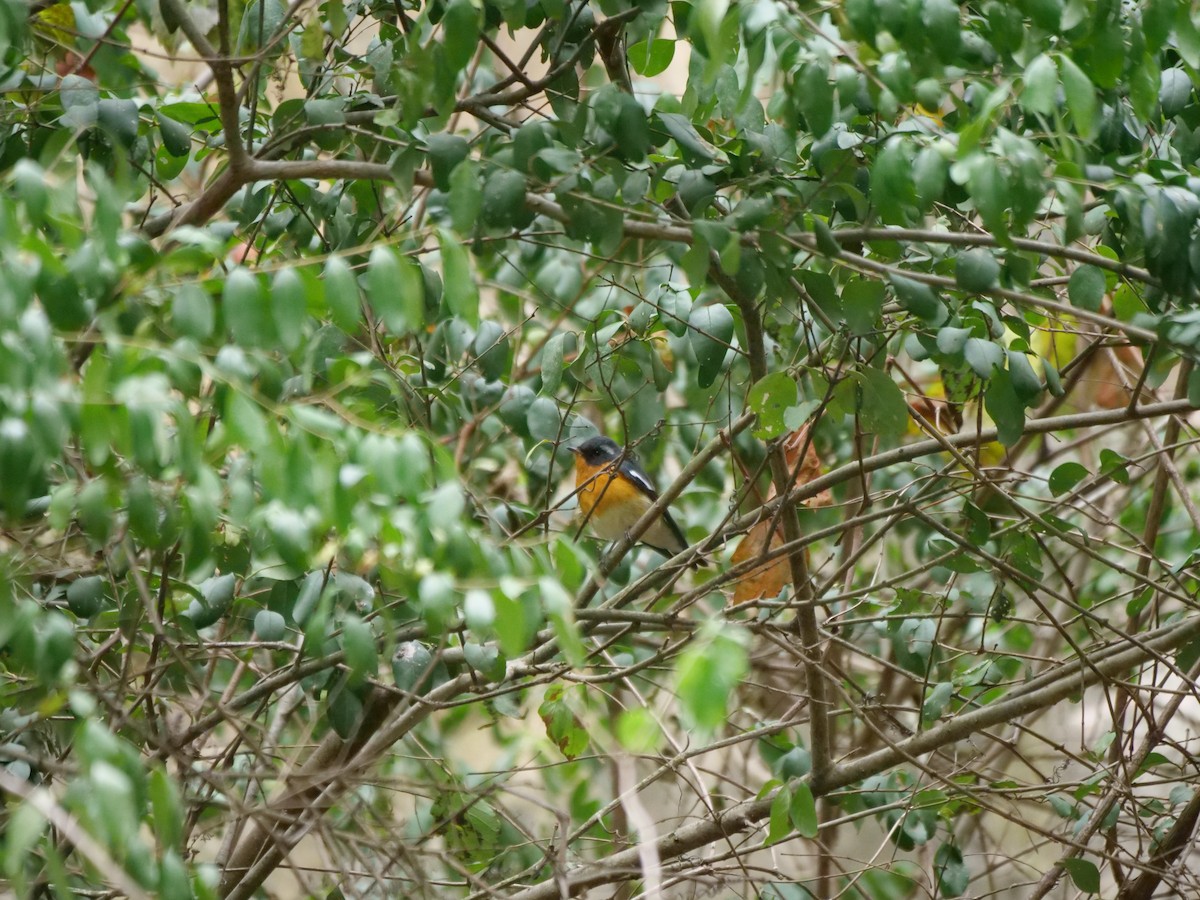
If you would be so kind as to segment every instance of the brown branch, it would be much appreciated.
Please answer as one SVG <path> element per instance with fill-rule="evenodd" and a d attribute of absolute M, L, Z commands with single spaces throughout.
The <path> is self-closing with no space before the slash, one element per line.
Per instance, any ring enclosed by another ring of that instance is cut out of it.
<path fill-rule="evenodd" d="M 943 444 L 955 447 L 968 447 L 990 443 L 998 439 L 997 428 L 985 428 L 977 432 L 948 435 L 941 439 L 920 441 L 878 453 L 859 461 L 848 463 L 821 476 L 802 486 L 793 489 L 792 493 L 797 500 L 806 500 L 863 472 L 871 472 L 939 452 L 944 449 Z M 1132 422 L 1145 418 L 1178 415 L 1194 412 L 1196 408 L 1186 398 L 1144 405 L 1131 410 L 1127 408 L 1068 414 L 1026 421 L 1024 432 L 1039 434 Z M 750 527 L 757 519 L 757 515 L 743 517 L 734 523 L 731 530 L 739 531 Z M 772 503 L 781 502 L 777 497 Z"/>
<path fill-rule="evenodd" d="M 181 0 L 161 0 L 164 11 L 178 21 L 181 29 L 197 51 L 206 61 L 213 73 L 218 95 L 218 110 L 229 156 L 229 167 L 235 174 L 239 174 L 249 159 L 241 138 L 238 101 L 233 79 L 233 68 L 228 51 L 228 25 L 226 3 L 220 3 L 221 18 L 218 24 L 223 53 L 216 50 L 188 13 Z"/>
<path fill-rule="evenodd" d="M 950 232 L 934 230 L 903 228 L 847 228 L 834 230 L 832 234 L 835 240 L 842 244 L 880 240 L 914 242 L 960 246 L 994 247 L 1009 246 L 1051 257 L 1065 259 L 1114 272 L 1126 278 L 1152 285 L 1158 285 L 1157 279 L 1144 269 L 1079 248 L 1041 241 L 1011 237 L 1002 243 L 990 234 L 978 232 Z"/>
<path fill-rule="evenodd" d="M 1159 340 L 1158 334 L 1151 329 L 1118 320 L 1100 313 L 1087 310 L 1047 298 L 1005 288 L 995 287 L 986 290 L 971 292 L 1008 301 L 1018 306 L 1038 308 L 1091 323 L 1114 332 L 1123 334 L 1132 339 L 1153 343 Z M 902 277 L 944 290 L 962 291 L 953 278 L 910 270 L 878 262 L 848 251 L 843 250 L 835 255 L 826 257 L 854 270 L 890 278 Z M 800 248 L 819 255 L 826 255 L 817 246 L 816 238 L 807 234 L 801 237 L 784 236 L 784 240 Z"/>
<path fill-rule="evenodd" d="M 0 769 L 0 790 L 17 798 L 34 809 L 48 822 L 61 832 L 108 883 L 127 897 L 137 900 L 149 900 L 150 897 L 110 854 L 107 848 L 84 827 L 76 817 L 60 806 L 53 792 L 43 787 L 37 787 L 9 773 L 8 769 Z"/>
<path fill-rule="evenodd" d="M 360 179 L 391 180 L 392 174 L 386 165 L 362 161 L 327 159 L 286 161 L 260 160 L 250 158 L 240 171 L 235 171 L 232 165 L 224 169 L 192 202 L 147 222 L 143 230 L 148 236 L 157 237 L 178 226 L 203 224 L 217 214 L 232 197 L 245 185 L 259 180 L 340 179 Z M 419 177 L 429 173 L 417 173 Z"/>
<path fill-rule="evenodd" d="M 521 85 L 510 90 L 479 94 L 459 101 L 456 105 L 456 111 L 473 112 L 479 109 L 494 106 L 511 106 L 523 103 L 544 90 L 558 78 L 576 65 L 590 49 L 594 35 L 581 42 L 571 56 L 554 67 L 539 79 L 530 80 L 517 76 L 510 76 L 510 81 L 521 80 Z M 640 15 L 642 10 L 635 6 L 606 18 L 596 29 L 613 28 Z"/>
<path fill-rule="evenodd" d="M 1118 894 L 1117 900 L 1149 900 L 1167 873 L 1168 869 L 1191 844 L 1200 816 L 1200 790 L 1190 799 L 1169 831 L 1164 835 L 1146 869 L 1130 884 Z"/>
<path fill-rule="evenodd" d="M 1171 700 L 1157 724 L 1147 733 L 1142 743 L 1128 759 L 1127 771 L 1138 773 L 1153 750 L 1158 746 L 1166 732 L 1166 723 L 1172 719 L 1184 701 L 1191 698 L 1192 694 L 1180 691 Z M 1110 811 L 1116 803 L 1121 793 L 1130 787 L 1133 779 L 1128 776 L 1122 780 L 1114 779 L 1105 795 L 1090 813 L 1087 823 L 1075 837 L 1077 843 L 1085 846 L 1104 825 Z M 1040 900 L 1050 892 L 1060 879 L 1065 869 L 1065 861 L 1080 856 L 1080 851 L 1074 847 L 1045 872 L 1029 896 L 1029 900 Z M 1161 870 L 1164 864 L 1161 854 L 1169 847 L 1170 834 L 1164 838 L 1150 865 Z M 1148 869 L 1139 877 L 1138 884 L 1149 877 L 1160 875 L 1158 871 Z M 1192 666 L 1186 677 L 1193 680 L 1200 671 L 1200 663 Z"/>
<path fill-rule="evenodd" d="M 1200 615 L 1158 629 L 1145 636 L 1144 647 L 1125 647 L 1120 641 L 1093 654 L 1090 660 L 1075 659 L 1029 681 L 1006 698 L 971 711 L 960 713 L 942 724 L 900 742 L 832 768 L 815 796 L 823 796 L 885 771 L 907 759 L 919 757 L 967 739 L 981 731 L 1056 704 L 1105 679 L 1117 677 L 1152 658 L 1184 645 L 1200 634 Z M 712 843 L 749 830 L 768 817 L 775 792 L 767 797 L 737 804 L 712 819 L 683 826 L 657 842 L 658 855 L 664 863 Z M 581 865 L 564 875 L 571 897 L 595 887 L 637 877 L 638 853 L 636 848 L 615 854 L 600 862 Z M 559 900 L 560 880 L 551 879 L 513 895 L 509 900 Z"/>
<path fill-rule="evenodd" d="M 797 474 L 789 470 L 783 443 L 777 440 L 767 446 L 768 462 L 777 495 L 783 499 L 776 519 L 782 529 L 784 542 L 793 546 L 788 558 L 791 581 L 797 598 L 796 621 L 800 638 L 806 685 L 811 702 L 810 729 L 810 751 L 812 755 L 812 782 L 815 789 L 820 785 L 830 764 L 831 738 L 828 714 L 830 705 L 826 681 L 818 662 L 822 645 L 816 614 L 815 596 L 806 556 L 807 550 L 800 543 L 802 537 L 796 510 L 797 501 L 788 499 Z M 737 306 L 742 315 L 752 382 L 757 383 L 768 374 L 765 340 L 762 318 L 754 298 L 746 296 L 714 259 L 710 262 L 709 274 Z M 769 534 L 764 541 L 764 549 L 769 548 L 771 539 Z M 796 466 L 803 465 L 803 452 Z"/>

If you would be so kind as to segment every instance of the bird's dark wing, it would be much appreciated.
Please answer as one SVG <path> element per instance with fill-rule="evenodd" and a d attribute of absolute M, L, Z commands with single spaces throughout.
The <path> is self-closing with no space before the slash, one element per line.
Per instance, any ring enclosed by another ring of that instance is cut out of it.
<path fill-rule="evenodd" d="M 657 500 L 658 493 L 648 474 L 641 467 L 635 458 L 626 456 L 619 465 L 620 472 L 636 485 L 653 501 Z M 688 542 L 682 531 L 671 515 L 669 510 L 663 510 L 661 518 L 678 543 L 676 549 L 653 547 L 664 555 L 671 556 L 688 546 Z"/>
<path fill-rule="evenodd" d="M 650 477 L 642 468 L 635 458 L 627 455 L 619 464 L 619 471 L 642 490 L 649 497 L 653 500 L 657 499 L 658 493 Z"/>

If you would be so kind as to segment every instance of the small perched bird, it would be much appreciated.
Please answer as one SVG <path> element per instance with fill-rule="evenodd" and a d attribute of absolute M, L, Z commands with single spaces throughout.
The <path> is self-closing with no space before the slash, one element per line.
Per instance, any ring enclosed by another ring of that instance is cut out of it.
<path fill-rule="evenodd" d="M 651 479 L 631 453 L 624 451 L 615 441 L 603 436 L 595 436 L 570 449 L 576 457 L 576 487 L 582 516 L 597 536 L 605 540 L 619 540 L 631 531 L 633 526 L 659 497 Z M 641 541 L 665 556 L 673 556 L 686 549 L 688 543 L 681 530 L 666 509 L 641 536 Z"/>

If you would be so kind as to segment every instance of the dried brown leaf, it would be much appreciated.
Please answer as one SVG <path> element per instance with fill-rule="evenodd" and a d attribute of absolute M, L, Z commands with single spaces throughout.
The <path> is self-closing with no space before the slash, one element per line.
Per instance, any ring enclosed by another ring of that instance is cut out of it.
<path fill-rule="evenodd" d="M 752 600 L 777 596 L 788 581 L 789 573 L 788 558 L 781 556 L 751 570 L 738 581 L 734 589 L 733 604 L 738 605 Z M 736 565 L 764 554 L 767 550 L 781 547 L 784 539 L 778 527 L 771 533 L 772 520 L 768 519 L 757 523 L 741 540 L 731 558 L 731 562 Z M 766 547 L 768 533 L 770 536 L 770 548 Z"/>

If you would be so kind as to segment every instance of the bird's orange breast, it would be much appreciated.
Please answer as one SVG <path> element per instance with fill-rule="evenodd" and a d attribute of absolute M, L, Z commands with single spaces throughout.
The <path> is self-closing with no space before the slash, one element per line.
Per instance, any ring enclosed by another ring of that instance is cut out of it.
<path fill-rule="evenodd" d="M 613 504 L 621 506 L 632 501 L 638 506 L 648 505 L 642 492 L 625 478 L 621 477 L 609 466 L 591 466 L 581 459 L 576 459 L 576 483 L 580 508 L 585 517 L 592 515 L 597 503 L 606 508 Z"/>

